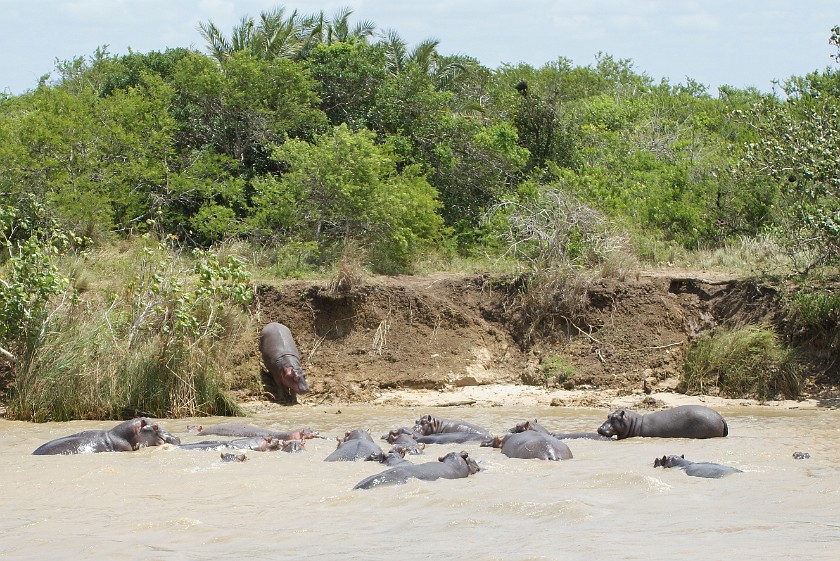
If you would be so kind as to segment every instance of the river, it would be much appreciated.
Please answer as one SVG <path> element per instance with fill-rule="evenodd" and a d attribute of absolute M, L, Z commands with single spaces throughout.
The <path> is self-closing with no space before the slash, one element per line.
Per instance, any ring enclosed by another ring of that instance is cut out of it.
<path fill-rule="evenodd" d="M 467 479 L 409 483 L 366 490 L 352 490 L 356 482 L 384 468 L 374 462 L 330 463 L 322 461 L 337 446 L 334 438 L 353 428 L 369 428 L 377 439 L 389 429 L 410 425 L 422 414 L 463 419 L 501 433 L 519 421 L 535 417 L 552 432 L 592 431 L 610 411 L 584 408 L 431 408 L 360 406 L 300 406 L 275 410 L 242 420 L 278 430 L 309 427 L 332 439 L 307 441 L 303 453 L 249 452 L 245 463 L 221 463 L 218 452 L 180 450 L 169 445 L 132 452 L 60 456 L 30 455 L 43 442 L 90 428 L 112 428 L 116 422 L 29 423 L 0 420 L 0 559 L 214 560 L 218 559 L 399 560 L 430 559 L 487 560 L 626 559 L 836 559 L 840 537 L 840 411 L 734 407 L 719 410 L 729 422 L 729 437 L 704 440 L 638 438 L 612 442 L 568 440 L 575 459 L 561 462 L 512 459 L 476 444 L 428 446 L 424 456 L 411 456 L 411 461 L 431 461 L 451 450 L 467 450 L 482 470 Z M 683 453 L 688 459 L 733 465 L 744 471 L 719 480 L 690 477 L 678 469 L 653 468 L 654 457 Z M 185 431 L 188 425 L 226 422 L 228 418 L 160 420 L 162 426 L 186 442 L 203 439 Z M 792 453 L 807 450 L 811 459 L 794 460 Z"/>

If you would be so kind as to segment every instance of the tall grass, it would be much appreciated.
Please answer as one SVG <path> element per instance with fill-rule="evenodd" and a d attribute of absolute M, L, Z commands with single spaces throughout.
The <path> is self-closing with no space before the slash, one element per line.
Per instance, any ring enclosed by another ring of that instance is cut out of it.
<path fill-rule="evenodd" d="M 230 347 L 254 326 L 247 310 L 234 300 L 243 286 L 232 280 L 238 274 L 235 263 L 202 256 L 189 268 L 187 262 L 164 248 L 133 247 L 119 258 L 110 253 L 106 259 L 89 258 L 86 276 L 77 276 L 70 304 L 56 309 L 30 341 L 29 350 L 14 369 L 7 417 L 38 421 L 54 420 L 118 418 L 138 414 L 165 417 L 242 414 L 241 410 L 229 395 L 225 372 L 231 365 Z M 103 278 L 101 268 L 109 268 L 103 280 L 94 283 L 90 278 Z M 76 259 L 71 267 L 81 270 Z"/>
<path fill-rule="evenodd" d="M 752 325 L 738 328 L 719 327 L 700 337 L 685 352 L 683 381 L 688 392 L 705 393 L 719 392 L 721 396 L 735 398 L 754 398 L 764 401 L 778 397 L 795 398 L 800 394 L 799 368 L 792 350 L 781 344 L 773 331 L 761 326 Z"/>

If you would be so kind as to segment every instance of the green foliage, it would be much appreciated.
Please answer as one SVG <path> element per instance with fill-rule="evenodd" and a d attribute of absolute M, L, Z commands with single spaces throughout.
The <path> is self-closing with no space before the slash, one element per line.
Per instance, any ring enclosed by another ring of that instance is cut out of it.
<path fill-rule="evenodd" d="M 574 368 L 567 360 L 560 356 L 556 355 L 552 355 L 541 360 L 539 367 L 540 374 L 547 385 L 551 382 L 555 382 L 561 384 L 571 378 L 574 373 Z"/>
<path fill-rule="evenodd" d="M 264 184 L 270 189 L 256 195 L 255 199 L 261 208 L 271 208 L 270 212 L 262 215 L 262 219 L 283 218 L 295 220 L 299 230 L 306 238 L 316 240 L 322 251 L 337 244 L 342 246 L 352 241 L 358 244 L 368 252 L 373 265 L 380 272 L 404 270 L 425 245 L 433 242 L 442 232 L 442 222 L 436 211 L 439 206 L 435 192 L 416 167 L 410 165 L 397 171 L 397 162 L 384 146 L 375 144 L 373 134 L 368 131 L 352 132 L 344 124 L 317 138 L 315 144 L 290 140 L 275 150 L 275 157 L 285 163 L 289 170 L 277 184 Z"/>
<path fill-rule="evenodd" d="M 752 325 L 738 328 L 719 327 L 699 338 L 686 350 L 683 379 L 687 391 L 705 393 L 717 388 L 722 396 L 734 398 L 755 398 L 763 401 L 781 396 L 792 399 L 800 395 L 799 368 L 792 350 L 781 344 L 772 330 L 759 326 Z"/>
<path fill-rule="evenodd" d="M 837 155 L 840 150 L 840 90 L 837 85 L 840 73 L 828 70 L 822 74 L 814 74 L 802 79 L 789 80 L 786 85 L 787 100 L 783 101 L 768 97 L 740 114 L 747 124 L 755 131 L 756 141 L 749 144 L 742 163 L 747 174 L 765 174 L 775 181 L 783 196 L 781 211 L 786 220 L 780 222 L 792 253 L 807 256 L 800 268 L 805 271 L 815 265 L 836 263 L 840 257 L 840 168 Z"/>
<path fill-rule="evenodd" d="M 65 252 L 73 245 L 81 245 L 84 241 L 63 230 L 46 216 L 44 207 L 30 198 L 26 201 L 29 213 L 12 206 L 0 205 L 0 305 L 0 348 L 4 357 L 16 362 L 32 354 L 33 342 L 45 328 L 50 310 L 50 302 L 53 297 L 63 293 L 69 282 L 67 278 L 63 277 L 55 263 L 55 258 Z"/>
<path fill-rule="evenodd" d="M 383 48 L 362 43 L 337 43 L 329 45 L 321 44 L 312 51 L 307 62 L 308 69 L 319 85 L 320 108 L 327 116 L 331 125 L 336 126 L 344 124 L 354 130 L 371 127 L 370 117 L 376 110 L 379 92 L 386 80 L 385 53 Z"/>
<path fill-rule="evenodd" d="M 194 54 L 179 61 L 173 74 L 173 83 L 178 95 L 172 111 L 180 126 L 179 145 L 189 150 L 196 150 L 211 146 L 217 152 L 244 163 L 247 168 L 259 173 L 267 164 L 267 145 L 281 140 L 285 135 L 311 138 L 313 133 L 323 129 L 325 122 L 324 115 L 312 106 L 318 101 L 314 91 L 315 85 L 299 65 L 284 59 L 265 60 L 251 58 L 242 52 L 227 58 L 221 68 L 202 55 Z"/>
<path fill-rule="evenodd" d="M 792 305 L 804 325 L 809 327 L 826 328 L 836 327 L 840 322 L 840 294 L 831 291 L 821 290 L 814 291 L 806 290 L 798 290 L 792 298 Z"/>
<path fill-rule="evenodd" d="M 183 416 L 237 414 L 239 409 L 226 394 L 224 369 L 229 360 L 229 350 L 250 326 L 247 309 L 253 298 L 249 274 L 241 260 L 231 255 L 223 259 L 215 253 L 194 250 L 190 267 L 183 265 L 175 252 L 163 244 L 150 243 L 141 249 L 141 257 L 130 256 L 124 278 L 113 279 L 116 291 L 109 302 L 74 299 L 73 306 L 51 310 L 52 320 L 31 337 L 32 350 L 15 367 L 13 389 L 9 405 L 10 413 L 15 418 L 41 421 L 80 418 L 120 418 L 124 409 L 146 411 L 156 416 Z"/>

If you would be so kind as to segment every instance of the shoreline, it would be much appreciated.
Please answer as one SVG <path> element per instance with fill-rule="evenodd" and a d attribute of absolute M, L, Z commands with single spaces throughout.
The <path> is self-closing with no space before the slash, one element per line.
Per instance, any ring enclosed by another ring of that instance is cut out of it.
<path fill-rule="evenodd" d="M 753 399 L 736 399 L 705 395 L 687 395 L 674 392 L 628 393 L 615 389 L 585 390 L 564 390 L 512 384 L 487 384 L 440 389 L 398 389 L 380 390 L 372 401 L 361 403 L 301 396 L 298 404 L 304 407 L 365 405 L 395 407 L 513 407 L 517 408 L 556 407 L 571 407 L 605 409 L 633 409 L 654 410 L 692 404 L 705 405 L 714 408 L 753 407 L 765 407 L 769 409 L 794 410 L 828 410 L 836 407 L 840 404 L 822 405 L 819 399 L 807 398 L 795 400 L 776 400 L 763 402 Z M 259 401 L 241 403 L 248 413 L 255 413 L 269 408 L 286 406 L 270 402 Z"/>

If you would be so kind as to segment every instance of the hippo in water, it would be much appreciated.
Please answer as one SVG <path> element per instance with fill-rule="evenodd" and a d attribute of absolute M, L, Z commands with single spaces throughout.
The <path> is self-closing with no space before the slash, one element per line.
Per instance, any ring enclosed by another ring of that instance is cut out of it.
<path fill-rule="evenodd" d="M 439 458 L 437 462 L 427 462 L 420 464 L 414 464 L 410 462 L 399 463 L 395 466 L 378 474 L 369 477 L 359 482 L 353 489 L 369 489 L 383 485 L 396 484 L 403 484 L 413 478 L 428 481 L 436 480 L 440 478 L 452 479 L 465 478 L 481 470 L 475 461 L 470 458 L 467 452 L 451 452 L 444 456 Z"/>
<path fill-rule="evenodd" d="M 224 453 L 223 451 L 220 456 L 222 462 L 243 462 L 247 460 L 247 456 L 244 454 Z"/>
<path fill-rule="evenodd" d="M 294 440 L 300 440 L 316 438 L 323 438 L 319 434 L 308 429 L 298 429 L 290 431 L 276 431 L 257 426 L 252 424 L 234 423 L 221 423 L 216 425 L 206 426 L 192 426 L 188 427 L 189 432 L 194 432 L 200 435 L 207 435 L 245 437 L 270 437 L 285 441 Z"/>
<path fill-rule="evenodd" d="M 287 442 L 270 436 L 260 436 L 235 439 L 227 441 L 204 441 L 180 445 L 179 448 L 187 450 L 216 450 L 231 449 L 261 451 L 268 451 L 285 450 Z"/>
<path fill-rule="evenodd" d="M 669 468 L 676 467 L 684 470 L 687 475 L 696 477 L 709 478 L 720 478 L 733 473 L 740 473 L 743 471 L 733 467 L 707 462 L 693 462 L 685 459 L 683 455 L 666 455 L 661 458 L 656 458 L 654 462 L 654 467 L 658 467 Z"/>
<path fill-rule="evenodd" d="M 594 440 L 611 440 L 611 438 L 602 435 L 597 432 L 584 432 L 556 433 L 550 432 L 539 424 L 536 419 L 523 421 L 508 430 L 511 433 L 516 433 L 528 430 L 534 430 L 548 434 L 559 440 L 579 439 Z"/>
<path fill-rule="evenodd" d="M 719 413 L 707 407 L 698 405 L 682 405 L 670 409 L 649 413 L 644 415 L 622 409 L 611 413 L 606 420 L 598 429 L 598 433 L 607 437 L 621 439 L 635 437 L 691 438 L 700 439 L 719 437 L 724 437 L 728 435 L 728 427 L 726 422 Z"/>
<path fill-rule="evenodd" d="M 33 455 L 48 455 L 130 451 L 149 446 L 159 446 L 165 443 L 174 444 L 180 444 L 180 439 L 168 433 L 156 423 L 145 417 L 141 417 L 125 421 L 108 430 L 89 430 L 50 441 L 42 445 L 33 451 Z"/>
<path fill-rule="evenodd" d="M 393 451 L 397 450 L 402 452 L 403 454 L 416 455 L 422 454 L 426 444 L 418 442 L 414 433 L 400 429 L 394 429 L 382 437 L 386 441 L 393 445 L 391 449 Z"/>
<path fill-rule="evenodd" d="M 478 426 L 464 421 L 456 420 L 449 420 L 429 415 L 425 415 L 417 420 L 414 431 L 424 436 L 435 434 L 461 432 L 481 434 L 489 437 L 490 432 Z"/>
<path fill-rule="evenodd" d="M 307 393 L 309 389 L 300 360 L 300 355 L 289 328 L 279 323 L 271 322 L 262 329 L 260 339 L 260 351 L 266 367 L 273 379 L 278 391 L 287 395 L 293 402 L 297 402 L 297 395 Z"/>
<path fill-rule="evenodd" d="M 383 461 L 385 455 L 382 449 L 375 443 L 370 435 L 370 431 L 361 429 L 348 430 L 343 438 L 337 438 L 338 446 L 324 461 L 332 462 L 339 461 L 355 461 L 360 460 Z"/>
<path fill-rule="evenodd" d="M 570 459 L 574 456 L 568 446 L 560 440 L 548 433 L 536 430 L 527 430 L 521 432 L 509 433 L 501 437 L 492 437 L 482 442 L 480 446 L 490 446 L 501 449 L 502 453 L 511 458 L 552 460 L 556 461 Z"/>

